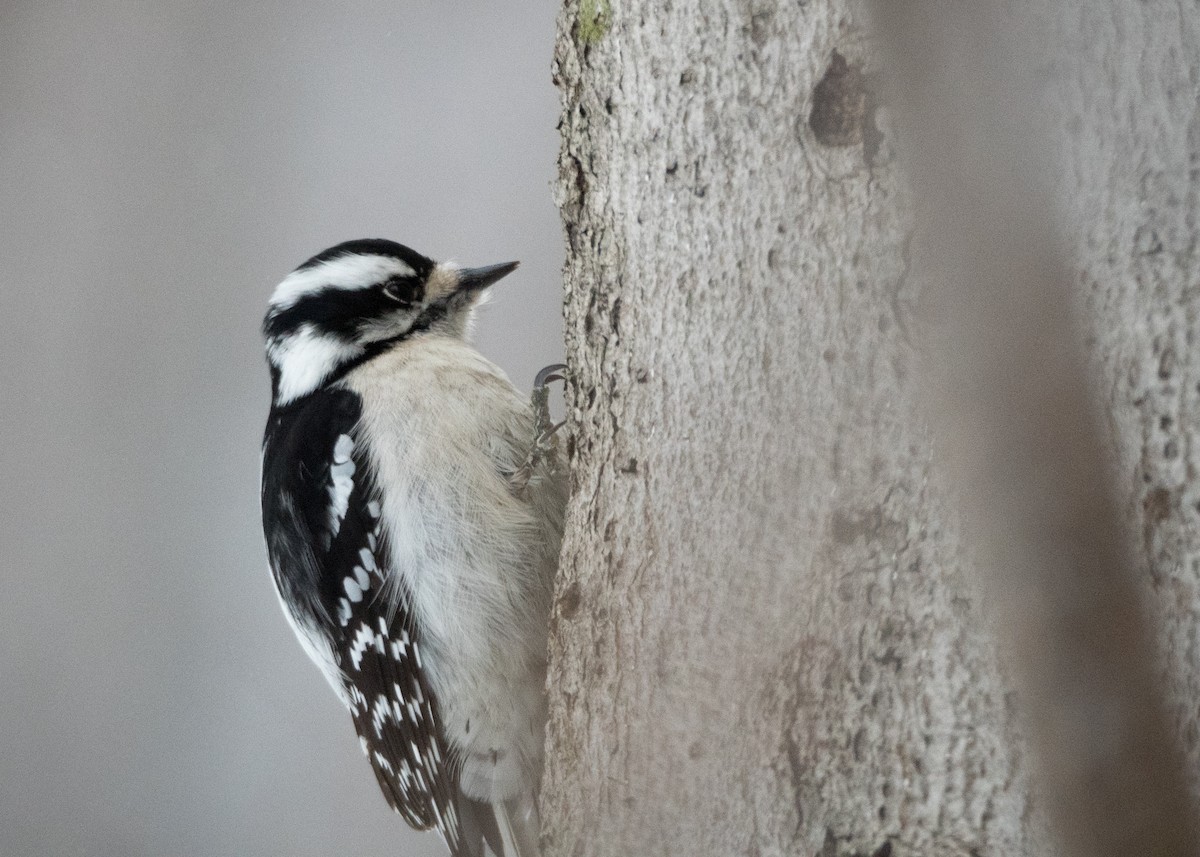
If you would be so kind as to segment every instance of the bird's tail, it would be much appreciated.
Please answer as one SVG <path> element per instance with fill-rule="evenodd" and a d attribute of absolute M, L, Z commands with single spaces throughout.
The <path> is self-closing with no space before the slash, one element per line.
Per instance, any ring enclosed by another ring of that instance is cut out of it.
<path fill-rule="evenodd" d="M 460 844 L 461 852 L 454 857 L 539 857 L 540 820 L 533 794 L 525 794 L 506 801 L 493 803 L 476 801 L 459 794 Z"/>

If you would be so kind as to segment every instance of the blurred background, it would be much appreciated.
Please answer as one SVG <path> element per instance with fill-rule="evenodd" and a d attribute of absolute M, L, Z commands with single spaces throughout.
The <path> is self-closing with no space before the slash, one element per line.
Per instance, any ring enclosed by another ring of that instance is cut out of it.
<path fill-rule="evenodd" d="M 549 189 L 557 150 L 558 96 L 549 80 L 556 2 L 240 2 L 7 0 L 0 8 L 0 460 L 6 502 L 0 526 L 0 857 L 60 855 L 432 855 L 445 853 L 436 836 L 413 834 L 386 806 L 341 706 L 291 635 L 272 591 L 260 529 L 258 498 L 259 444 L 270 392 L 258 329 L 269 291 L 292 267 L 328 245 L 358 237 L 393 237 L 432 257 L 479 265 L 519 258 L 521 271 L 498 286 L 480 321 L 476 343 L 526 391 L 537 368 L 561 358 L 560 302 L 561 228 Z"/>

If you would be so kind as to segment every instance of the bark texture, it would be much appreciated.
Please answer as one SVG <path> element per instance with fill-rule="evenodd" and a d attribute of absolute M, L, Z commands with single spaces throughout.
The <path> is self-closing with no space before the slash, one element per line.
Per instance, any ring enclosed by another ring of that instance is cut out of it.
<path fill-rule="evenodd" d="M 1139 854 L 1186 857 L 1200 853 L 1179 738 L 1169 723 L 1129 520 L 1122 514 L 1108 428 L 1082 348 L 1073 267 L 1062 241 L 1055 191 L 1075 200 L 1078 188 L 1062 185 L 1055 126 L 1078 109 L 1078 94 L 1104 92 L 1098 80 L 1080 88 L 1080 75 L 1091 76 L 1087 53 L 1047 54 L 1045 33 L 1072 32 L 1079 19 L 1067 3 L 1024 0 L 977 4 L 946 0 L 880 1 L 873 8 L 889 71 L 890 98 L 902 129 L 902 161 L 916 194 L 917 275 L 925 277 L 921 337 L 929 356 L 933 422 L 952 487 L 970 512 L 966 532 L 985 549 L 980 555 L 985 597 L 1017 696 L 1019 717 L 1028 727 L 1038 803 L 1053 823 L 1063 857 Z M 1070 27 L 1055 26 L 1064 10 Z"/>
<path fill-rule="evenodd" d="M 839 0 L 781 3 L 749 0 L 569 0 L 561 16 L 554 72 L 564 98 L 560 199 L 569 244 L 566 272 L 569 443 L 573 488 L 551 639 L 551 724 L 541 806 L 549 855 L 1002 855 L 1038 853 L 1021 743 L 971 584 L 956 511 L 933 477 L 931 446 L 918 402 L 908 322 L 917 287 L 909 280 L 904 196 L 886 116 L 873 93 L 877 66 L 859 5 Z M 1068 145 L 1081 208 L 1092 213 L 1079 254 L 1103 356 L 1098 362 L 1122 447 L 1122 478 L 1154 569 L 1153 590 L 1173 615 L 1165 633 L 1181 724 L 1194 724 L 1200 537 L 1187 412 L 1200 398 L 1200 357 L 1194 357 L 1196 229 L 1195 9 L 1148 2 L 1122 11 L 1082 12 L 1078 38 L 1125 107 L 1090 92 L 1080 103 Z M 1169 14 L 1194 30 L 1164 33 Z M 1142 138 L 1143 108 L 1156 133 Z"/>

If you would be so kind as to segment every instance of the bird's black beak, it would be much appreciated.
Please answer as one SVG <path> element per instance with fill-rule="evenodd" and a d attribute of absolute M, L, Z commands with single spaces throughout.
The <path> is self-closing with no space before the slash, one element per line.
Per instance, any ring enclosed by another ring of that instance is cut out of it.
<path fill-rule="evenodd" d="M 458 272 L 458 282 L 455 292 L 477 292 L 491 285 L 513 271 L 519 266 L 519 262 L 514 261 L 494 265 L 476 268 L 462 269 Z"/>

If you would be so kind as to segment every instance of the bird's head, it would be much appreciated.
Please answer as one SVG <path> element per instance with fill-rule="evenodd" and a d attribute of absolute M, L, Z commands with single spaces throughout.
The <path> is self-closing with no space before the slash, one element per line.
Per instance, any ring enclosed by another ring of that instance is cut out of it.
<path fill-rule="evenodd" d="M 267 355 L 271 367 L 276 405 L 284 405 L 310 393 L 341 376 L 348 369 L 411 335 L 426 334 L 466 337 L 472 313 L 484 290 L 517 267 L 516 261 L 482 268 L 463 268 L 451 263 L 436 263 L 405 246 L 381 238 L 345 242 L 312 257 L 283 280 L 273 292 L 263 325 Z"/>

